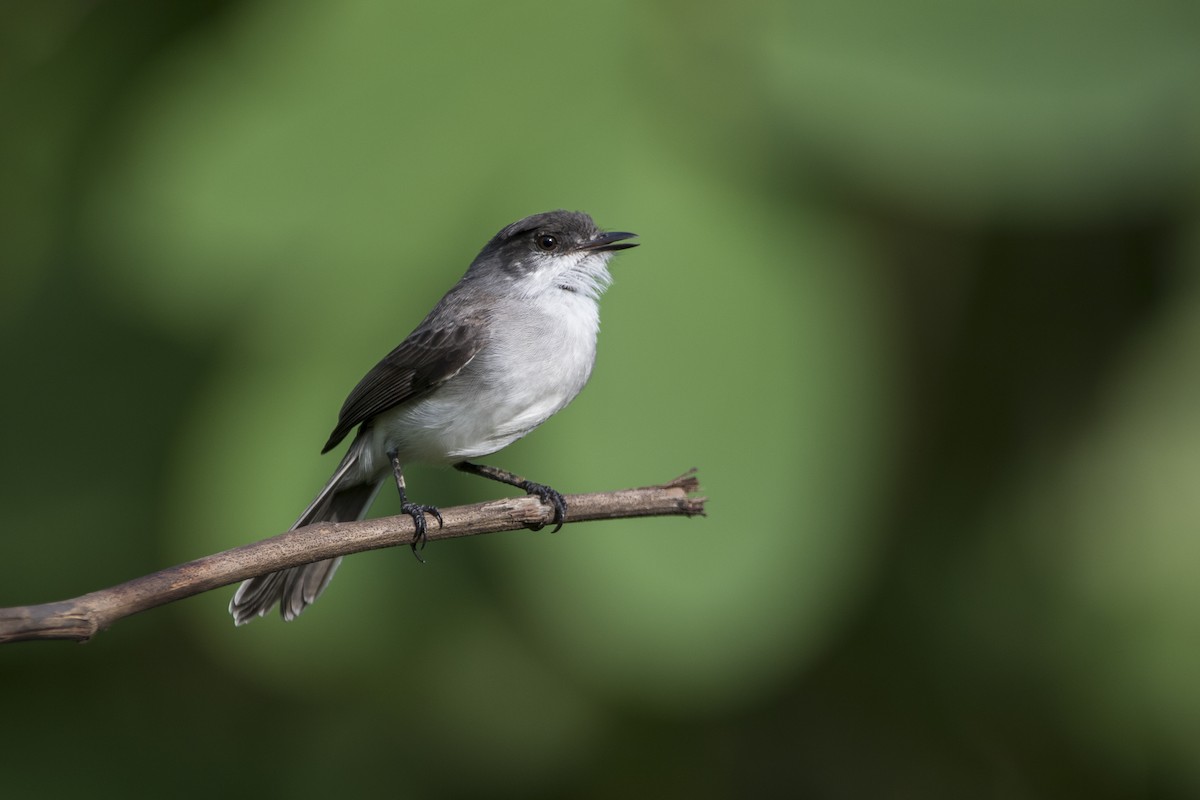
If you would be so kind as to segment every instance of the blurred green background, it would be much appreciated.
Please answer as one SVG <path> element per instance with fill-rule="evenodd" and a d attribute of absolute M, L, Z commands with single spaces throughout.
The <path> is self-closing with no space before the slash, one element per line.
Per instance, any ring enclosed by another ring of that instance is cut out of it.
<path fill-rule="evenodd" d="M 0 771 L 4 798 L 129 795 L 307 797 L 384 793 L 400 797 L 1194 797 L 1200 795 L 1200 203 L 1200 8 L 1179 2 L 844 2 L 338 3 L 331 2 L 9 2 L 0 7 L 0 367 L 5 446 L 0 464 L 0 606 L 59 600 L 286 529 L 333 469 L 336 456 L 317 456 L 345 394 L 422 316 L 497 229 L 523 215 L 559 207 L 589 211 L 602 226 L 639 232 L 643 246 L 615 260 L 593 382 L 568 411 L 490 461 L 572 493 L 662 482 L 697 465 L 711 513 L 706 519 L 626 521 L 436 543 L 422 567 L 403 549 L 351 557 L 318 605 L 290 626 L 272 617 L 235 630 L 225 589 L 130 618 L 86 645 L 27 643 L 0 648 Z M 429 468 L 409 478 L 419 502 L 469 503 L 502 493 L 477 479 Z M 386 490 L 374 513 L 397 512 Z"/>

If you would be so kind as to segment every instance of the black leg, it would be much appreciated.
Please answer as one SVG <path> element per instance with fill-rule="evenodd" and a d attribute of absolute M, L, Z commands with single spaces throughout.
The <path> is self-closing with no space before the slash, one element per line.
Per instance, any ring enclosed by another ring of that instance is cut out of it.
<path fill-rule="evenodd" d="M 558 532 L 566 518 L 567 509 L 565 499 L 559 492 L 548 486 L 527 480 L 510 472 L 498 468 L 462 461 L 452 465 L 458 470 L 503 483 L 522 489 L 529 494 L 538 496 L 544 504 L 552 506 L 554 511 L 552 522 L 557 525 L 552 532 Z M 544 525 L 539 524 L 529 526 L 534 530 L 540 530 Z"/>
<path fill-rule="evenodd" d="M 403 475 L 403 470 L 396 451 L 391 451 L 387 454 L 391 463 L 401 503 L 401 512 L 411 515 L 415 528 L 415 536 L 411 546 L 413 554 L 422 562 L 424 561 L 417 552 L 418 545 L 423 549 L 427 542 L 427 525 L 425 517 L 426 512 L 438 520 L 439 528 L 443 526 L 443 519 L 437 507 L 430 505 L 423 505 L 411 503 L 407 498 L 405 481 Z"/>

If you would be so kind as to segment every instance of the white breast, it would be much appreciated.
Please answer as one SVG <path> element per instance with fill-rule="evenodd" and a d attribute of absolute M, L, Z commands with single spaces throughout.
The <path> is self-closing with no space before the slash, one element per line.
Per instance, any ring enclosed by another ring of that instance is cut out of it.
<path fill-rule="evenodd" d="M 586 384 L 594 362 L 599 319 L 597 301 L 584 295 L 561 290 L 505 304 L 498 312 L 489 343 L 460 373 L 421 400 L 380 415 L 375 424 L 379 455 L 394 447 L 398 450 L 402 463 L 450 463 L 493 453 L 528 433 L 568 404 Z"/>

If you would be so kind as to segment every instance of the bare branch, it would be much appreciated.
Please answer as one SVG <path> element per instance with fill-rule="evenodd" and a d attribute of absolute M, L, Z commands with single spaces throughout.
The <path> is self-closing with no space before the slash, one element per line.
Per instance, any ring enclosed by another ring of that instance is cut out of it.
<path fill-rule="evenodd" d="M 415 532 L 412 520 L 407 514 L 350 523 L 319 523 L 169 568 L 121 584 L 64 601 L 0 609 L 0 643 L 28 640 L 61 639 L 85 641 L 124 617 L 226 585 L 293 566 L 374 549 L 411 544 Z M 703 516 L 705 499 L 689 496 L 699 488 L 693 470 L 671 482 L 657 486 L 568 496 L 569 522 L 665 515 Z M 430 527 L 429 541 L 541 526 L 550 523 L 554 510 L 529 496 L 443 509 L 444 527 Z"/>

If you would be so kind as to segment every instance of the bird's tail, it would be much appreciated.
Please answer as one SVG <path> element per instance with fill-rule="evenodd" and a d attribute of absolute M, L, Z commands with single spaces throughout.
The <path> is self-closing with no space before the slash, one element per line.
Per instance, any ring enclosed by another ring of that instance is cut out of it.
<path fill-rule="evenodd" d="M 341 562 L 341 557 L 292 568 L 246 580 L 239 586 L 230 603 L 229 610 L 237 626 L 266 614 L 278 601 L 283 619 L 288 622 L 294 619 L 322 593 Z M 382 479 L 363 482 L 356 467 L 360 449 L 356 440 L 326 485 L 293 526 L 292 530 L 312 523 L 326 521 L 355 521 L 365 516 L 382 483 Z"/>

